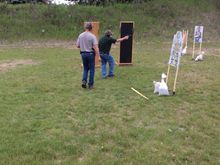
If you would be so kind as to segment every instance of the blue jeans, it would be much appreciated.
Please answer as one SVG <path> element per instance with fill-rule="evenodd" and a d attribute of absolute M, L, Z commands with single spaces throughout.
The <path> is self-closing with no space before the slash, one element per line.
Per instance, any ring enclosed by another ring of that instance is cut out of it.
<path fill-rule="evenodd" d="M 113 56 L 110 54 L 108 54 L 100 53 L 101 61 L 102 72 L 102 76 L 104 79 L 107 75 L 105 74 L 107 74 L 106 67 L 107 62 L 109 65 L 109 71 L 108 76 L 110 76 L 114 75 L 114 62 L 115 64 Z"/>
<path fill-rule="evenodd" d="M 89 81 L 88 85 L 91 86 L 93 86 L 94 82 L 95 68 L 95 53 L 93 52 L 83 52 L 79 53 L 81 54 L 83 64 L 83 68 L 82 81 L 85 81 L 83 82 L 87 83 L 88 71 L 89 73 Z"/>

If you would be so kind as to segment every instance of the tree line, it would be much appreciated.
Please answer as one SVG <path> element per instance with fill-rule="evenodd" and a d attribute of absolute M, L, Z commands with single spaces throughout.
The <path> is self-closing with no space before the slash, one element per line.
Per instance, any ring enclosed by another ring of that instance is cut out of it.
<path fill-rule="evenodd" d="M 79 4 L 92 5 L 105 5 L 117 3 L 141 3 L 150 1 L 154 1 L 152 0 L 79 0 L 79 2 L 78 0 Z"/>
<path fill-rule="evenodd" d="M 79 4 L 88 5 L 105 5 L 117 3 L 139 3 L 151 1 L 153 0 L 69 0 L 71 1 L 75 1 L 79 3 Z M 27 2 L 31 1 L 42 2 L 44 1 L 42 0 L 23 0 Z M 0 2 L 5 2 L 9 0 L 7 0 L 0 0 Z"/>

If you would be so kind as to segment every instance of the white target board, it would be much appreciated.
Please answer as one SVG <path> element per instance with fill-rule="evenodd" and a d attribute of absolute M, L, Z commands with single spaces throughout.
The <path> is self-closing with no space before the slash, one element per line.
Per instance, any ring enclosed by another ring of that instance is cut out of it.
<path fill-rule="evenodd" d="M 181 52 L 182 54 L 182 47 L 183 43 L 182 32 L 180 31 L 176 31 L 178 32 L 174 35 L 173 40 L 172 46 L 171 49 L 170 56 L 168 64 L 174 67 L 178 67 L 180 62 Z"/>
<path fill-rule="evenodd" d="M 203 37 L 203 31 L 204 27 L 202 26 L 195 26 L 194 35 L 194 42 L 197 43 L 202 43 Z"/>

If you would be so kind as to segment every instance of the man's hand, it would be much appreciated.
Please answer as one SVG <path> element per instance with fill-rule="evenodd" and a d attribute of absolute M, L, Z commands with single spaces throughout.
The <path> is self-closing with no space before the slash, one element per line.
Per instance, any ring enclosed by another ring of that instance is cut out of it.
<path fill-rule="evenodd" d="M 121 42 L 128 39 L 129 37 L 129 35 L 127 35 L 121 38 L 119 38 L 115 41 L 117 42 Z"/>
<path fill-rule="evenodd" d="M 129 35 L 128 35 L 124 37 L 124 40 L 127 40 L 129 37 Z"/>

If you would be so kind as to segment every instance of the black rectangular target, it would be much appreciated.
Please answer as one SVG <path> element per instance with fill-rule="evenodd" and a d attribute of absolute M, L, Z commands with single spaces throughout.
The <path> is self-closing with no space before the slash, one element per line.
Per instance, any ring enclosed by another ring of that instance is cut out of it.
<path fill-rule="evenodd" d="M 120 44 L 120 50 L 119 65 L 133 64 L 132 63 L 132 54 L 133 38 L 133 34 L 134 22 L 130 22 L 126 21 L 127 22 L 120 22 L 120 25 L 121 37 L 123 37 L 127 35 L 129 35 L 129 39 L 127 40 L 122 41 Z"/>

